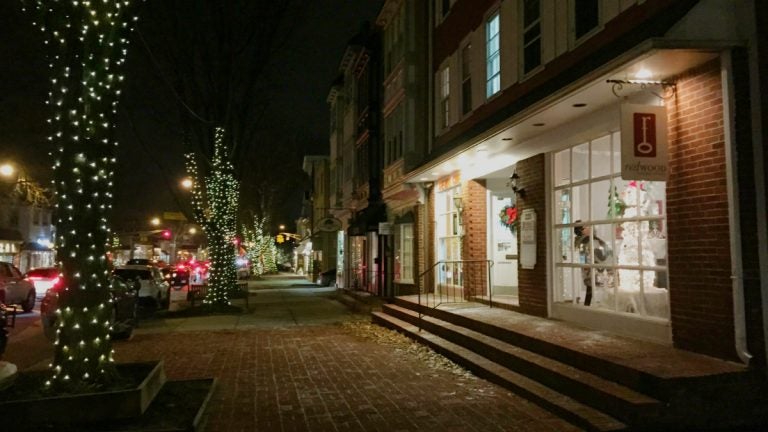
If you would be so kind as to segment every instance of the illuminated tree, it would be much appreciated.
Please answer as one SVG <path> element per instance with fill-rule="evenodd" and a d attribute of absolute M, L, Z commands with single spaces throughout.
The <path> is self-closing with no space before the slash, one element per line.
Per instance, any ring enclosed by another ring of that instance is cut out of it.
<path fill-rule="evenodd" d="M 186 166 L 188 175 L 193 179 L 192 194 L 192 206 L 196 221 L 202 228 L 207 237 L 211 264 L 210 269 L 209 286 L 204 304 L 215 306 L 229 305 L 228 294 L 237 282 L 237 277 L 235 261 L 236 255 L 236 223 L 239 194 L 239 184 L 234 175 L 234 169 L 228 158 L 228 154 L 224 141 L 224 130 L 217 127 L 215 135 L 214 154 L 210 172 L 202 181 L 194 154 L 186 154 Z"/>
<path fill-rule="evenodd" d="M 52 134 L 47 138 L 54 146 L 54 186 L 57 204 L 57 254 L 65 286 L 60 295 L 52 374 L 46 385 L 57 390 L 75 391 L 92 389 L 109 383 L 114 376 L 113 352 L 109 335 L 111 311 L 106 253 L 110 239 L 109 215 L 112 204 L 112 185 L 116 145 L 114 131 L 124 63 L 128 45 L 127 35 L 137 17 L 128 16 L 133 7 L 132 1 L 30 0 L 23 4 L 36 12 L 35 26 L 43 33 L 49 52 L 50 81 L 51 87 L 47 104 L 51 111 L 48 121 Z"/>
<path fill-rule="evenodd" d="M 277 273 L 278 271 L 276 262 L 277 252 L 277 248 L 271 236 L 268 239 L 268 243 L 266 247 L 265 258 L 265 273 Z"/>
<path fill-rule="evenodd" d="M 252 227 L 244 227 L 244 236 L 248 250 L 247 254 L 249 259 L 252 263 L 254 275 L 259 276 L 265 273 L 263 256 L 262 252 L 265 239 L 264 228 L 266 219 L 254 215 L 252 221 Z"/>

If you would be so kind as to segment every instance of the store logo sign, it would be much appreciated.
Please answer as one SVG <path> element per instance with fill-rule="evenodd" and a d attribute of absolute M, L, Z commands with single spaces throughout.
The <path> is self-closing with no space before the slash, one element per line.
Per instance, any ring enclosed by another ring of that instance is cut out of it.
<path fill-rule="evenodd" d="M 652 113 L 633 113 L 633 122 L 634 140 L 633 144 L 635 157 L 656 157 L 657 142 L 656 141 L 656 115 Z"/>
<path fill-rule="evenodd" d="M 621 173 L 624 180 L 639 180 L 666 181 L 668 176 L 667 127 L 666 109 L 662 106 L 623 104 L 621 111 L 621 131 L 622 141 L 621 156 L 622 166 Z"/>

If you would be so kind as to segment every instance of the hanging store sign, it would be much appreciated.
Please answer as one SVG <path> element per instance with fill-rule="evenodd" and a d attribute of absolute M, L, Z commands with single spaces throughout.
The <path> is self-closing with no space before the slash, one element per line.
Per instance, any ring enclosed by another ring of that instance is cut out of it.
<path fill-rule="evenodd" d="M 342 224 L 339 219 L 332 217 L 327 217 L 320 220 L 316 228 L 320 231 L 329 232 L 333 232 L 341 230 Z"/>
<path fill-rule="evenodd" d="M 621 177 L 625 180 L 639 180 L 666 181 L 668 177 L 668 165 L 667 114 L 664 106 L 658 106 L 627 104 L 621 104 Z"/>

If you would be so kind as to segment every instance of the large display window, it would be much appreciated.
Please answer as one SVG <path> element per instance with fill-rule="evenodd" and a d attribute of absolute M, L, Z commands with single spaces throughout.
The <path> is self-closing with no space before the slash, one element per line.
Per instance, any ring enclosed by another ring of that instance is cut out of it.
<path fill-rule="evenodd" d="M 621 153 L 620 133 L 616 132 L 554 153 L 553 181 L 554 215 L 553 229 L 555 270 L 553 302 L 577 307 L 663 319 L 669 319 L 666 230 L 666 182 L 622 180 L 620 171 Z"/>
<path fill-rule="evenodd" d="M 462 286 L 461 251 L 461 216 L 455 204 L 455 198 L 461 195 L 460 185 L 437 193 L 435 202 L 437 249 L 438 261 L 443 262 L 440 266 L 437 279 L 440 284 L 452 286 Z"/>

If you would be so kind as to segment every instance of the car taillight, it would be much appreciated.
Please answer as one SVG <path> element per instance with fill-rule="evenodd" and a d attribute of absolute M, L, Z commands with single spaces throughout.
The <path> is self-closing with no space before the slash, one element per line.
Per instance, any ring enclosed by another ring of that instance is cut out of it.
<path fill-rule="evenodd" d="M 64 287 L 64 281 L 58 276 L 52 280 L 52 286 L 51 290 L 55 292 L 60 292 Z"/>

